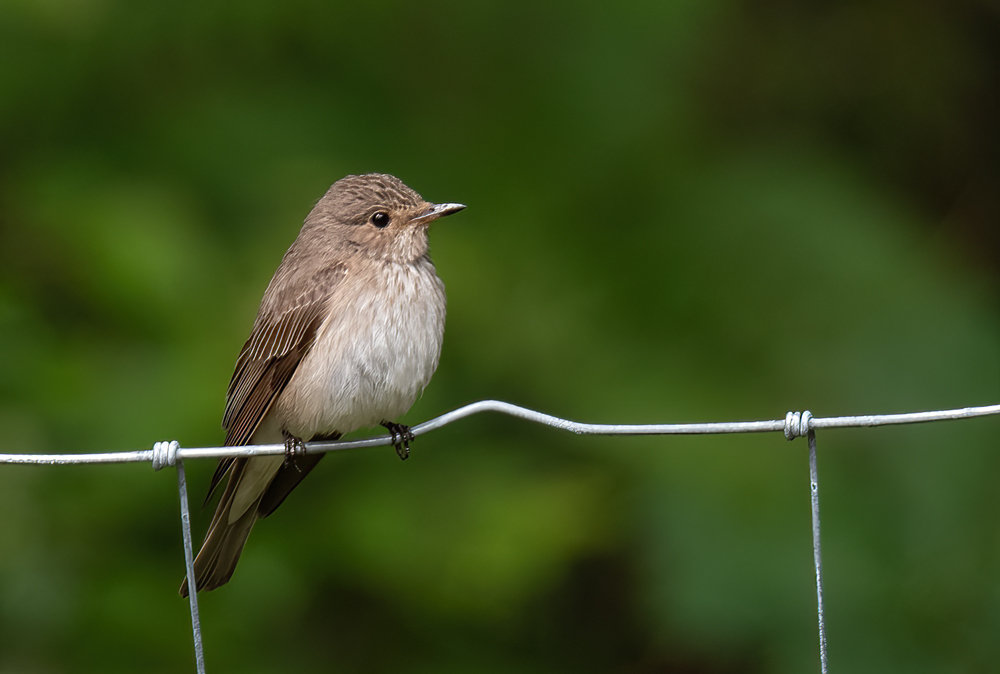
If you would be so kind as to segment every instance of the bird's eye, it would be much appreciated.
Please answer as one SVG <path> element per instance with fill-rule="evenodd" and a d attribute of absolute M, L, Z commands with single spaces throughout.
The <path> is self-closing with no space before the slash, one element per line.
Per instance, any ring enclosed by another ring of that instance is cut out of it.
<path fill-rule="evenodd" d="M 390 222 L 390 217 L 386 212 L 379 211 L 371 216 L 370 221 L 375 227 L 379 228 L 383 228 L 387 226 Z"/>

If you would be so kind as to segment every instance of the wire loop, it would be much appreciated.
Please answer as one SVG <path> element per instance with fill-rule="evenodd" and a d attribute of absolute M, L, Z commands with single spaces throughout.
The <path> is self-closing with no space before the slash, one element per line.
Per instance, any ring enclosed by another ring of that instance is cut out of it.
<path fill-rule="evenodd" d="M 811 428 L 812 414 L 807 410 L 802 412 L 788 412 L 786 415 L 783 430 L 786 439 L 790 441 L 797 437 L 803 437 L 807 435 Z"/>
<path fill-rule="evenodd" d="M 179 441 L 161 441 L 154 444 L 152 451 L 152 467 L 156 472 L 167 466 L 174 467 L 177 462 L 177 454 L 179 447 Z"/>

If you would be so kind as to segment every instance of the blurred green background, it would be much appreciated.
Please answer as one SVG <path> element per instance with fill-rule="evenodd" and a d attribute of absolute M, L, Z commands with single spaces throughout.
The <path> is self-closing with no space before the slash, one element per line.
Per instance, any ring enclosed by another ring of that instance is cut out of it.
<path fill-rule="evenodd" d="M 480 398 L 500 398 L 578 420 L 639 423 L 782 418 L 787 410 L 808 408 L 819 416 L 910 411 L 1000 403 L 1000 7 L 992 0 L 585 2 L 126 2 L 119 0 L 1 0 L 0 10 L 0 447 L 4 453 L 136 450 L 168 438 L 190 447 L 219 445 L 225 387 L 265 286 L 312 204 L 341 175 L 371 171 L 394 172 L 429 200 L 466 202 L 468 210 L 432 229 L 432 253 L 449 292 L 449 320 L 440 369 L 404 422 L 414 423 Z M 682 438 L 581 438 L 500 416 L 479 416 L 420 438 L 406 464 L 389 447 L 332 454 L 275 515 L 257 526 L 231 584 L 201 597 L 208 670 L 218 672 L 544 672 L 713 673 L 818 671 L 806 445 L 777 435 Z M 822 432 L 819 436 L 830 662 L 840 672 L 989 672 L 1000 658 L 1000 418 L 923 426 Z M 138 465 L 0 469 L 0 672 L 193 672 L 188 607 L 176 594 L 183 568 L 174 473 Z M 199 504 L 215 465 L 189 463 L 192 500 Z M 199 541 L 211 508 L 194 517 Z"/>

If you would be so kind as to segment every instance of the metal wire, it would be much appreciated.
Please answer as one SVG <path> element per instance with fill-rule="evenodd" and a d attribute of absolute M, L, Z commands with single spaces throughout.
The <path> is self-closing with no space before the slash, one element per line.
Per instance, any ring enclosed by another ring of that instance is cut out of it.
<path fill-rule="evenodd" d="M 197 596 L 194 579 L 194 558 L 191 533 L 189 507 L 184 466 L 182 461 L 176 461 L 178 477 L 183 541 L 187 580 L 190 588 L 189 597 L 196 661 L 197 674 L 205 674 L 205 668 L 202 637 L 198 607 Z"/>
<path fill-rule="evenodd" d="M 859 427 L 920 423 L 1000 414 L 1000 404 L 949 410 L 896 414 L 816 418 L 807 413 L 789 413 L 784 420 L 674 424 L 590 424 L 571 421 L 501 401 L 485 400 L 464 406 L 411 428 L 413 435 L 421 435 L 472 415 L 484 412 L 496 412 L 579 434 L 594 435 L 673 435 L 783 432 L 789 439 L 806 435 L 811 429 Z M 152 462 L 156 457 L 154 449 L 122 452 L 90 454 L 0 454 L 0 464 L 40 464 L 63 465 L 82 463 L 113 463 Z M 177 460 L 200 458 L 245 457 L 284 454 L 285 448 L 283 444 L 177 449 Z M 393 443 L 390 435 L 357 440 L 305 443 L 307 453 L 323 452 L 389 445 Z"/>
<path fill-rule="evenodd" d="M 822 561 L 820 527 L 819 487 L 815 430 L 808 430 L 808 436 L 812 525 L 814 562 L 816 579 L 818 624 L 821 674 L 828 674 L 827 648 L 824 609 L 822 573 Z"/>
<path fill-rule="evenodd" d="M 808 436 L 814 561 L 815 565 L 821 672 L 828 674 L 827 647 L 824 613 L 820 532 L 819 489 L 815 430 L 822 428 L 868 427 L 961 419 L 1000 414 L 1000 404 L 947 410 L 899 414 L 814 418 L 809 411 L 788 413 L 783 420 L 678 424 L 592 424 L 571 421 L 501 401 L 485 400 L 464 406 L 411 428 L 413 436 L 424 434 L 464 418 L 483 412 L 496 412 L 579 434 L 596 435 L 673 435 L 783 432 L 788 440 Z M 248 457 L 284 454 L 284 444 L 229 447 L 181 448 L 176 441 L 156 442 L 151 450 L 88 454 L 0 454 L 0 464 L 35 465 L 66 465 L 70 464 L 151 462 L 155 470 L 168 466 L 177 466 L 182 526 L 197 670 L 199 674 L 205 673 L 202 639 L 194 578 L 189 508 L 183 460 L 197 458 Z M 392 445 L 392 437 L 387 435 L 351 441 L 311 442 L 305 444 L 306 453 L 327 452 L 348 449 Z"/>

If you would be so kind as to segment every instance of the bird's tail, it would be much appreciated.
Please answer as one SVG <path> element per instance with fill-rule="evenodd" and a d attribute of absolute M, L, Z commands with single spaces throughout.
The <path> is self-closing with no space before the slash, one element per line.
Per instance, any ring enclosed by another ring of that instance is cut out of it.
<path fill-rule="evenodd" d="M 232 475 L 222 496 L 205 540 L 194 562 L 194 574 L 198 591 L 212 590 L 226 583 L 231 578 L 250 532 L 256 519 L 260 497 L 249 506 L 239 518 L 231 522 L 229 517 L 240 475 Z M 189 590 L 187 577 L 180 587 L 181 597 L 187 597 Z M 241 471 L 244 465 L 237 465 L 235 469 Z"/>
<path fill-rule="evenodd" d="M 286 465 L 280 456 L 236 459 L 229 467 L 229 478 L 201 549 L 194 562 L 194 573 L 198 591 L 212 590 L 228 582 L 233 574 L 243 548 L 255 521 L 271 514 L 325 455 L 321 453 L 303 456 Z M 185 578 L 179 592 L 185 598 L 188 594 L 188 582 Z M 328 438 L 336 439 L 340 434 L 333 434 Z M 236 519 L 231 519 L 231 515 L 237 515 Z"/>

